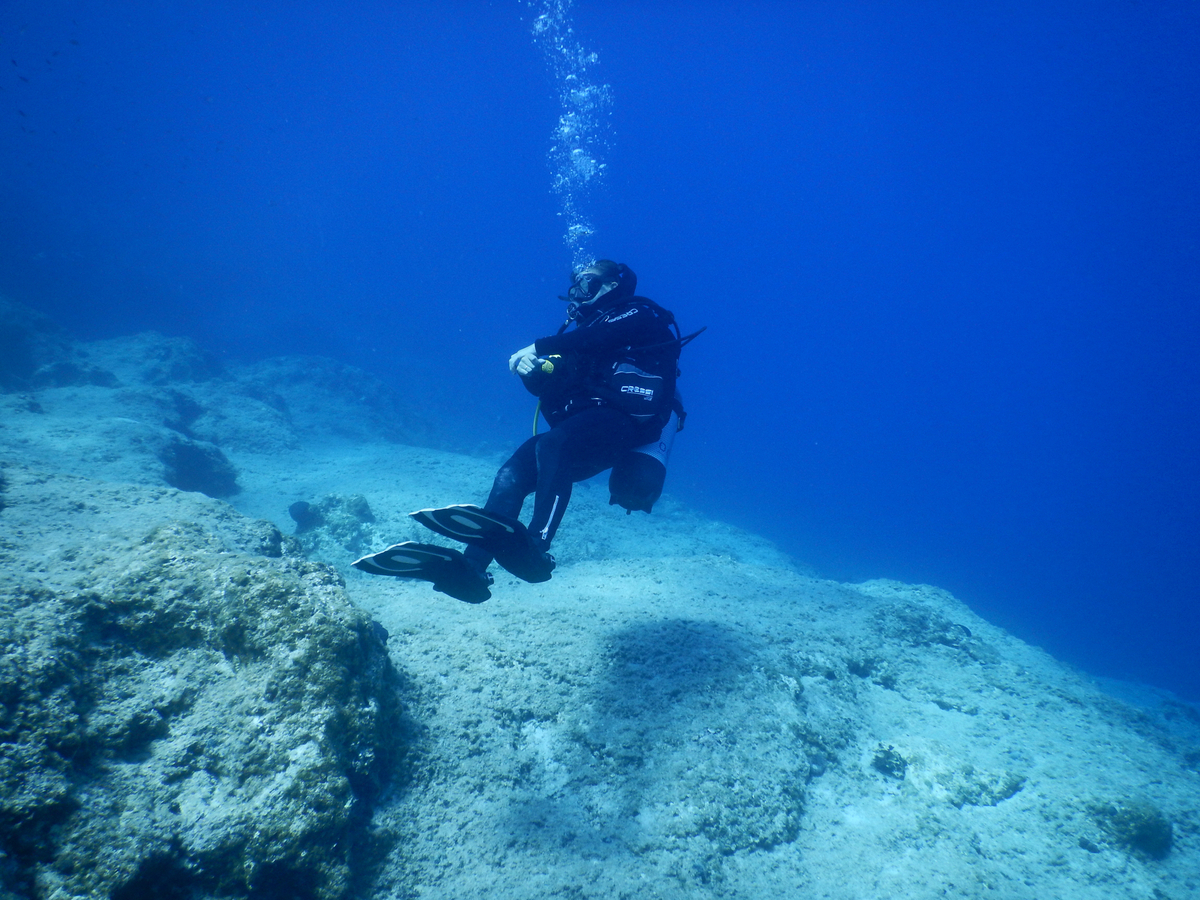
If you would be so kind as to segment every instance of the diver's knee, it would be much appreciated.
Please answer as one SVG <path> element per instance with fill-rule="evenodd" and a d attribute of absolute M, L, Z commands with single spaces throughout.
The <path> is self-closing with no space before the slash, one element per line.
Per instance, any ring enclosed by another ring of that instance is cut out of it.
<path fill-rule="evenodd" d="M 516 486 L 518 481 L 516 472 L 511 468 L 506 466 L 501 468 L 495 477 L 493 484 L 493 493 L 510 493 Z"/>

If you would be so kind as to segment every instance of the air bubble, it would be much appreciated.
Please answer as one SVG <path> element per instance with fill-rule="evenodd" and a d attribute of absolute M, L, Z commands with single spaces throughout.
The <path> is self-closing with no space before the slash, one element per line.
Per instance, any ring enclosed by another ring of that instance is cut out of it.
<path fill-rule="evenodd" d="M 612 103 L 611 88 L 606 84 L 597 84 L 587 78 L 587 69 L 599 62 L 598 54 L 584 49 L 575 38 L 570 19 L 571 0 L 529 0 L 529 6 L 542 11 L 535 16 L 532 29 L 535 43 L 544 53 L 557 85 L 563 110 L 558 119 L 549 153 L 552 192 L 559 198 L 560 214 L 566 221 L 564 240 L 571 252 L 573 266 L 588 261 L 594 257 L 586 245 L 595 229 L 584 212 L 593 185 L 599 181 L 605 168 L 603 155 L 608 145 L 608 117 Z"/>

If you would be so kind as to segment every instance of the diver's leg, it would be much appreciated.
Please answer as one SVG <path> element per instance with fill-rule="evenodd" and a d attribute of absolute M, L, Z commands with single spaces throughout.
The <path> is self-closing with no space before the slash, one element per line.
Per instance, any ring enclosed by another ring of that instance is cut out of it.
<path fill-rule="evenodd" d="M 561 522 L 571 495 L 573 483 L 587 479 L 612 466 L 620 452 L 635 445 L 639 432 L 630 416 L 609 408 L 597 408 L 578 413 L 540 436 L 536 446 L 536 496 L 529 530 L 542 549 L 548 549 Z"/>
<path fill-rule="evenodd" d="M 484 506 L 485 510 L 501 513 L 512 518 L 518 518 L 525 498 L 537 488 L 537 470 L 536 445 L 544 435 L 535 435 L 523 443 L 497 473 L 488 499 Z M 493 560 L 491 554 L 477 544 L 469 544 L 463 553 L 473 567 L 480 572 L 484 572 Z"/>

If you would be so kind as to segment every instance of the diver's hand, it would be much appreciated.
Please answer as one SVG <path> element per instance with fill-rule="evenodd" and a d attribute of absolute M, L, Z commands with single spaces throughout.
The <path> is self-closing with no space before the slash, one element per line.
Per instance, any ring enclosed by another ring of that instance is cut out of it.
<path fill-rule="evenodd" d="M 537 358 L 534 343 L 526 347 L 511 355 L 509 363 L 510 371 L 520 375 L 527 375 L 535 369 L 537 365 Z"/>
<path fill-rule="evenodd" d="M 535 370 L 541 367 L 544 361 L 536 356 L 524 357 L 519 360 L 516 369 L 517 374 L 524 376 L 528 375 Z"/>

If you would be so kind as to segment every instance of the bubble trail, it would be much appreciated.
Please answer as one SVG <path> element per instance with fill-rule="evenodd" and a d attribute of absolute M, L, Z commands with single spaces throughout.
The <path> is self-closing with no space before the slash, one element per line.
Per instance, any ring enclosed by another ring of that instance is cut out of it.
<path fill-rule="evenodd" d="M 552 176 L 552 190 L 559 199 L 560 213 L 566 224 L 564 240 L 571 253 L 573 266 L 580 266 L 595 259 L 589 244 L 595 229 L 586 210 L 591 193 L 602 177 L 605 169 L 603 155 L 608 146 L 612 96 L 610 85 L 594 83 L 588 76 L 588 70 L 598 63 L 598 55 L 583 48 L 575 37 L 570 18 L 571 0 L 528 0 L 536 14 L 531 28 L 535 43 L 545 55 L 558 92 L 562 110 L 553 133 L 549 159 Z"/>

